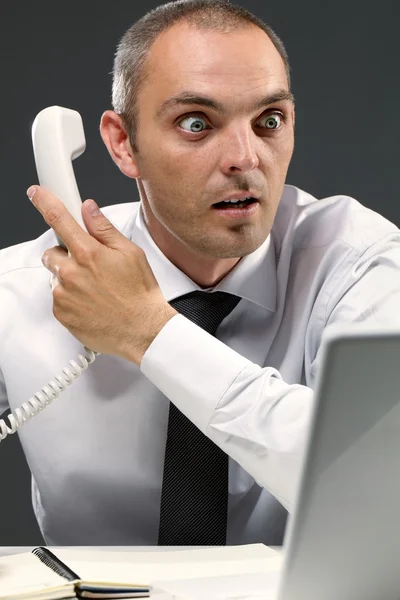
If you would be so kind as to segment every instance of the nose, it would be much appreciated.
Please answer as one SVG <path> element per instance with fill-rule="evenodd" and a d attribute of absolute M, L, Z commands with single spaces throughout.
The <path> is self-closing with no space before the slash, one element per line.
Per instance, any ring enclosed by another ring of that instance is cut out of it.
<path fill-rule="evenodd" d="M 243 173 L 251 171 L 259 165 L 259 158 L 257 152 L 257 145 L 258 139 L 252 128 L 247 125 L 238 126 L 237 124 L 225 132 L 223 143 L 221 145 L 221 168 L 225 174 L 239 173 Z"/>

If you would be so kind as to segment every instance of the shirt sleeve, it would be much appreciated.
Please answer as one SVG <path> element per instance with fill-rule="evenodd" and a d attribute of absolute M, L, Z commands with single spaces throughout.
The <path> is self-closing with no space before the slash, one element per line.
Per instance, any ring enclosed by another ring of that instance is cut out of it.
<path fill-rule="evenodd" d="M 290 511 L 296 495 L 313 406 L 314 394 L 312 387 L 285 383 L 277 369 L 256 365 L 221 342 L 181 315 L 175 315 L 164 327 L 147 350 L 140 365 L 141 371 L 155 385 L 198 427 L 246 470 L 259 484 L 267 489 Z M 376 244 L 361 256 L 356 257 L 351 266 L 340 278 L 340 286 L 336 281 L 324 310 L 325 318 L 322 322 L 315 358 L 309 369 L 315 376 L 320 360 L 320 342 L 324 329 L 334 323 L 356 322 L 373 323 L 399 323 L 400 289 L 400 245 L 398 237 L 395 241 L 387 240 Z"/>

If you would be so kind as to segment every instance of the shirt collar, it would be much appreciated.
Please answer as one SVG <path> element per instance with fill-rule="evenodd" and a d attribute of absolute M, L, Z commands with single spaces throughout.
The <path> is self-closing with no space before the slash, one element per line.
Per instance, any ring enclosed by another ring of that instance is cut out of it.
<path fill-rule="evenodd" d="M 275 253 L 273 241 L 270 234 L 260 247 L 252 253 L 242 258 L 234 268 L 215 286 L 206 290 L 200 287 L 172 263 L 161 251 L 155 243 L 148 230 L 141 209 L 141 201 L 138 208 L 131 235 L 131 241 L 143 249 L 165 299 L 169 302 L 180 296 L 196 290 L 211 291 L 223 291 L 231 293 L 256 304 L 273 313 L 276 309 L 276 272 Z"/>

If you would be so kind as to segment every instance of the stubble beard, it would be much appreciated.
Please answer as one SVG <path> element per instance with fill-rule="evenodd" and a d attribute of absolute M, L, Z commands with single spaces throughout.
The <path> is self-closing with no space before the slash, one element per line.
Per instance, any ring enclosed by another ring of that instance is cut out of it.
<path fill-rule="evenodd" d="M 225 259 L 240 258 L 249 255 L 259 248 L 264 242 L 268 236 L 269 230 L 262 230 L 258 227 L 256 229 L 248 224 L 243 223 L 230 228 L 221 233 L 217 232 L 212 236 L 203 231 L 194 228 L 189 223 L 186 228 L 182 228 L 180 233 L 174 231 L 174 235 L 183 243 L 196 253 L 206 256 L 211 259 Z"/>

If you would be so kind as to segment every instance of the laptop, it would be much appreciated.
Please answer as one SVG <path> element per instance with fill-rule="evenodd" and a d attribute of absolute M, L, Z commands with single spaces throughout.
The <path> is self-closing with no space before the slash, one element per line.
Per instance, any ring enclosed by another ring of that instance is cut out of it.
<path fill-rule="evenodd" d="M 323 337 L 321 369 L 317 375 L 314 409 L 296 505 L 289 521 L 284 546 L 284 565 L 276 597 L 280 600 L 397 600 L 400 596 L 400 524 L 399 520 L 400 500 L 400 328 L 384 328 L 355 324 L 328 327 Z"/>

